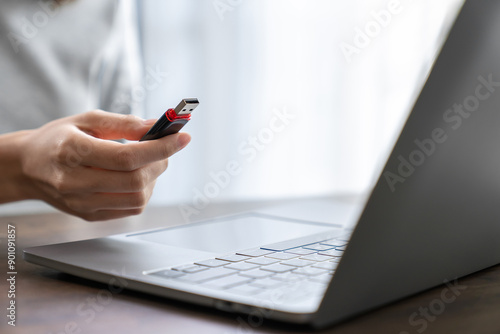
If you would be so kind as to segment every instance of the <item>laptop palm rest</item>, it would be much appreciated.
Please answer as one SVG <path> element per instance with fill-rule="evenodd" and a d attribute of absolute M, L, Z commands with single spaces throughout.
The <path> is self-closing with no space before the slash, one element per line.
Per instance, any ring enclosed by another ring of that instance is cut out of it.
<path fill-rule="evenodd" d="M 335 227 L 327 224 L 297 221 L 254 215 L 245 215 L 226 219 L 221 219 L 200 223 L 171 228 L 128 235 L 140 240 L 178 247 L 220 254 L 232 252 L 238 250 L 260 247 L 269 244 L 273 244 L 320 233 L 332 231 Z"/>

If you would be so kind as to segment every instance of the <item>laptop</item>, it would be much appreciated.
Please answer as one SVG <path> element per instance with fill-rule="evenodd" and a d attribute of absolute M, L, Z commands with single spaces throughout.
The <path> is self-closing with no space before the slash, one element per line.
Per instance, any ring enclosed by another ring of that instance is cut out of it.
<path fill-rule="evenodd" d="M 500 263 L 500 96 L 500 0 L 471 0 L 465 2 L 373 189 L 363 204 L 352 229 L 349 222 L 337 221 L 334 213 L 330 221 L 322 222 L 312 203 L 264 212 L 252 212 L 175 227 L 25 249 L 24 257 L 27 261 L 114 286 L 122 281 L 122 287 L 164 297 L 204 305 L 232 312 L 242 313 L 319 328 L 331 325 L 441 284 L 456 284 L 456 279 Z M 344 213 L 350 211 L 339 204 L 331 204 Z M 323 204 L 316 204 L 316 210 L 321 210 Z"/>

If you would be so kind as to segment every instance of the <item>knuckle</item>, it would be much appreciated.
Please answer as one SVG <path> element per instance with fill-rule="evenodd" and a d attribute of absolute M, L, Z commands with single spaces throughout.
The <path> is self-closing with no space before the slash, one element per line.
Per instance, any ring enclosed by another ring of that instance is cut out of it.
<path fill-rule="evenodd" d="M 166 159 L 171 156 L 177 151 L 174 145 L 161 145 L 159 148 L 161 156 L 165 159 Z"/>
<path fill-rule="evenodd" d="M 79 213 L 83 215 L 87 215 L 91 213 L 91 211 L 86 203 L 86 201 L 81 201 L 74 199 L 66 199 L 65 202 L 66 206 L 73 211 Z"/>
<path fill-rule="evenodd" d="M 155 181 L 159 176 L 165 172 L 168 166 L 168 159 L 163 159 L 165 160 L 160 160 L 153 163 L 149 166 L 147 173 L 149 174 L 145 175 L 145 180 L 149 181 L 147 182 L 149 183 L 144 186 L 146 186 L 151 182 Z"/>
<path fill-rule="evenodd" d="M 73 213 L 86 220 L 90 220 L 84 217 L 89 217 L 95 214 L 98 210 L 98 206 L 96 205 L 96 201 L 92 199 L 93 194 L 72 193 L 72 194 L 66 195 L 62 197 L 65 206 L 73 212 Z"/>
<path fill-rule="evenodd" d="M 144 191 L 142 191 L 131 194 L 130 201 L 129 206 L 130 204 L 131 209 L 135 210 L 138 209 L 143 209 L 146 205 L 148 201 L 148 197 Z"/>
<path fill-rule="evenodd" d="M 144 189 L 146 187 L 147 183 L 147 174 L 145 170 L 143 169 L 138 169 L 131 172 L 129 182 L 129 186 L 132 191 L 140 191 Z"/>
<path fill-rule="evenodd" d="M 61 173 L 55 177 L 52 181 L 52 185 L 55 190 L 60 194 L 68 194 L 72 192 L 73 188 L 71 180 L 69 180 L 67 174 L 63 173 Z"/>
<path fill-rule="evenodd" d="M 137 153 L 131 150 L 127 149 L 127 147 L 123 147 L 117 151 L 114 157 L 115 163 L 119 166 L 125 170 L 131 171 L 136 169 L 138 158 Z"/>
<path fill-rule="evenodd" d="M 112 117 L 102 117 L 107 115 L 101 115 L 102 120 L 107 125 L 105 129 L 109 129 L 115 127 L 118 123 L 121 128 L 133 129 L 141 122 L 141 118 L 135 115 L 127 114 L 120 114 L 112 113 Z M 110 116 L 111 112 L 106 116 Z"/>
<path fill-rule="evenodd" d="M 123 116 L 123 120 L 131 125 L 135 125 L 142 120 L 141 119 L 141 118 L 135 115 L 129 114 L 125 114 L 127 115 L 121 115 L 122 118 Z"/>
<path fill-rule="evenodd" d="M 95 110 L 87 111 L 87 112 L 83 114 L 83 116 L 88 118 L 91 120 L 95 120 L 99 119 L 106 114 L 106 112 L 102 110 L 98 109 L 93 109 Z"/>
<path fill-rule="evenodd" d="M 102 110 L 96 109 L 97 110 L 92 110 L 84 113 L 82 116 L 85 120 L 84 124 L 91 124 L 92 126 L 88 128 L 86 132 L 96 137 L 101 138 L 108 130 L 113 128 L 114 124 L 113 119 L 109 117 L 110 113 Z"/>
<path fill-rule="evenodd" d="M 79 140 L 74 134 L 68 133 L 62 137 L 57 141 L 54 149 L 51 154 L 53 160 L 62 165 L 73 168 L 79 166 L 82 162 L 85 156 L 90 155 L 93 149 L 93 145 L 91 141 L 87 140 Z"/>
<path fill-rule="evenodd" d="M 168 159 L 164 159 L 163 161 L 163 165 L 162 168 L 163 168 L 162 172 L 164 172 L 168 167 L 169 161 Z"/>
<path fill-rule="evenodd" d="M 73 151 L 73 141 L 72 137 L 68 136 L 64 136 L 58 140 L 52 153 L 55 158 L 55 160 L 61 163 L 66 163 L 69 159 L 70 156 Z"/>
<path fill-rule="evenodd" d="M 95 109 L 95 110 L 88 111 L 80 115 L 81 119 L 91 124 L 97 124 L 106 116 L 106 112 L 102 110 Z"/>

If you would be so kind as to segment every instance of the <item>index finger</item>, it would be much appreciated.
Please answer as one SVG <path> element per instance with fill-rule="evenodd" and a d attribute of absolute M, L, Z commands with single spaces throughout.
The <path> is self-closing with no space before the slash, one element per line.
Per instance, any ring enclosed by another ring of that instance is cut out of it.
<path fill-rule="evenodd" d="M 110 170 L 121 171 L 132 171 L 153 162 L 166 159 L 185 147 L 190 142 L 190 136 L 185 133 L 177 133 L 155 140 L 141 142 L 121 143 L 94 138 L 92 148 L 89 154 L 82 158 L 82 165 Z"/>

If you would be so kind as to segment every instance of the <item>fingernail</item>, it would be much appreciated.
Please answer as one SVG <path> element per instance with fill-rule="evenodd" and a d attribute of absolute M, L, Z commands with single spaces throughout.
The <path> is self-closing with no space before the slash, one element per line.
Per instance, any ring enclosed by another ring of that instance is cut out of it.
<path fill-rule="evenodd" d="M 187 133 L 183 133 L 179 135 L 177 143 L 178 149 L 179 150 L 183 149 L 190 141 L 191 139 L 190 135 L 186 134 Z"/>

